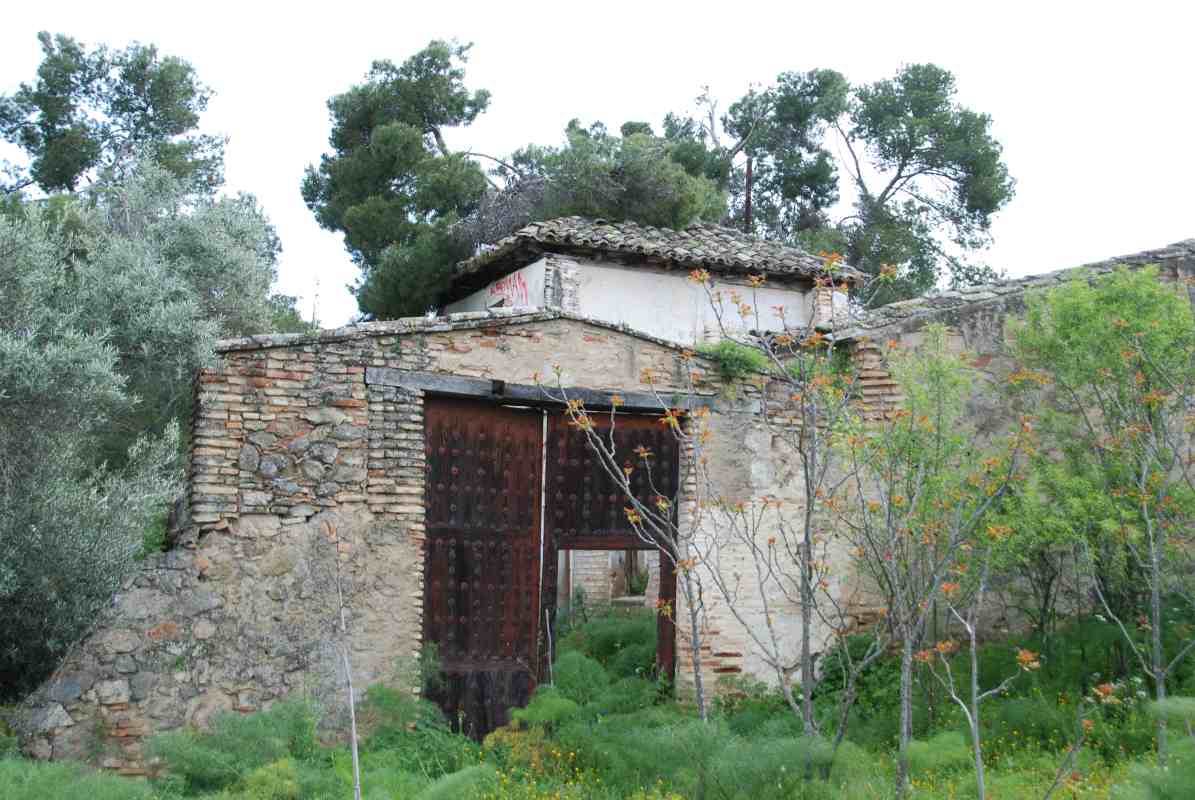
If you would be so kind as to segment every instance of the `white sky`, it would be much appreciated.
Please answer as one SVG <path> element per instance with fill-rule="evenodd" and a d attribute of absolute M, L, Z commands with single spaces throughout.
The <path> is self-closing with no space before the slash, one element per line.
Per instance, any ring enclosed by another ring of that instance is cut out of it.
<path fill-rule="evenodd" d="M 467 70 L 469 86 L 492 91 L 490 111 L 448 143 L 500 155 L 529 142 L 557 144 L 570 117 L 604 121 L 612 130 L 629 118 L 658 124 L 667 110 L 686 111 L 704 83 L 727 104 L 753 83 L 769 83 L 780 71 L 835 67 L 855 83 L 891 76 L 902 63 L 931 61 L 955 72 L 963 105 L 990 114 L 1018 193 L 995 221 L 988 262 L 1012 275 L 1031 274 L 1195 238 L 1193 130 L 1195 119 L 1195 6 L 1187 2 L 924 2 L 722 3 L 604 2 L 268 3 L 243 0 L 238 3 L 23 3 L 6 9 L 0 32 L 0 92 L 32 79 L 41 56 L 35 34 L 42 29 L 120 48 L 136 39 L 188 60 L 216 94 L 201 124 L 205 131 L 227 133 L 227 188 L 255 193 L 282 236 L 279 290 L 302 297 L 301 309 L 309 317 L 318 284 L 318 315 L 324 326 L 340 325 L 357 311 L 347 286 L 357 274 L 336 235 L 320 230 L 298 194 L 303 169 L 324 151 L 329 130 L 325 101 L 362 79 L 373 58 L 400 62 L 436 37 L 475 42 Z"/>

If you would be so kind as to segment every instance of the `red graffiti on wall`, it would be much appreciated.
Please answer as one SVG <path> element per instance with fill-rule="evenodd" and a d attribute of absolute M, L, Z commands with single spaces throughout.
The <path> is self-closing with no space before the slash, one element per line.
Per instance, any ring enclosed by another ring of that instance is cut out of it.
<path fill-rule="evenodd" d="M 524 276 L 520 273 L 516 272 L 501 279 L 490 285 L 488 289 L 488 295 L 491 300 L 487 305 L 494 306 L 493 298 L 498 298 L 502 300 L 501 304 L 508 307 L 513 306 L 530 306 L 530 292 Z"/>

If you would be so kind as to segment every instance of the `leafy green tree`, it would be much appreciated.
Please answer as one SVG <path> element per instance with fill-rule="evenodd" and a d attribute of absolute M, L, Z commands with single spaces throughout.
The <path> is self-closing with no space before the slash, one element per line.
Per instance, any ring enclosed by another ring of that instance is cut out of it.
<path fill-rule="evenodd" d="M 934 600 L 952 580 L 977 541 L 992 505 L 1008 488 L 1020 443 L 1015 437 L 1007 452 L 988 454 L 978 449 L 963 412 L 972 376 L 962 360 L 948 351 L 944 327 L 928 327 L 925 345 L 917 351 L 890 353 L 890 363 L 905 399 L 897 409 L 856 429 L 845 438 L 852 494 L 843 514 L 861 574 L 871 579 L 885 606 L 885 614 L 894 639 L 900 644 L 900 710 L 897 793 L 902 798 L 909 792 L 909 746 L 912 739 L 913 664 L 915 653 L 934 614 Z"/>
<path fill-rule="evenodd" d="M 1011 327 L 1013 351 L 1024 368 L 1013 376 L 1031 392 L 1029 400 L 1040 409 L 1053 447 L 1065 457 L 1084 452 L 1082 477 L 1107 501 L 1105 515 L 1086 549 L 1093 579 L 1091 584 L 1103 610 L 1122 633 L 1125 646 L 1154 685 L 1157 701 L 1166 701 L 1170 678 L 1195 647 L 1195 635 L 1186 621 L 1167 613 L 1167 607 L 1195 605 L 1195 582 L 1191 559 L 1195 518 L 1195 458 L 1190 435 L 1191 408 L 1195 402 L 1195 318 L 1184 291 L 1159 283 L 1155 270 L 1121 271 L 1097 281 L 1075 280 L 1065 286 L 1028 297 L 1024 322 Z M 1133 603 L 1116 603 L 1108 587 L 1110 574 L 1139 587 Z M 1157 747 L 1160 767 L 1167 764 L 1166 719 L 1157 719 Z"/>
<path fill-rule="evenodd" d="M 253 197 L 215 198 L 148 160 L 125 163 L 117 174 L 82 193 L 7 204 L 0 216 L 0 449 L 0 592 L 0 682 L 5 696 L 14 696 L 38 683 L 133 569 L 144 539 L 160 537 L 168 504 L 181 490 L 179 424 L 188 414 L 195 371 L 212 360 L 217 337 L 269 331 L 280 316 L 296 316 L 293 299 L 270 293 L 279 241 Z"/>
<path fill-rule="evenodd" d="M 388 319 L 419 315 L 438 305 L 450 279 L 453 265 L 471 255 L 473 250 L 454 234 L 452 222 L 438 221 L 420 230 L 405 245 L 393 245 L 383 250 L 378 264 L 366 270 L 356 289 L 359 308 L 367 318 Z"/>
<path fill-rule="evenodd" d="M 1005 591 L 1011 604 L 1024 614 L 1035 630 L 1047 655 L 1058 620 L 1058 605 L 1067 588 L 1074 589 L 1075 574 L 1085 543 L 1107 542 L 1108 525 L 1116 516 L 1113 503 L 1101 492 L 1085 464 L 1076 460 L 1058 460 L 1060 453 L 1055 449 L 1049 453 L 1038 451 L 1029 457 L 1024 479 L 1001 500 L 996 523 L 1009 533 L 991 545 L 992 569 L 998 575 L 1018 578 L 1005 583 Z M 1101 571 L 1106 596 L 1119 598 L 1124 596 L 1124 588 L 1117 579 L 1118 572 Z"/>
<path fill-rule="evenodd" d="M 574 214 L 677 228 L 698 220 L 717 220 L 725 205 L 718 183 L 705 174 L 689 143 L 656 136 L 647 122 L 628 123 L 618 137 L 599 124 L 584 128 L 575 119 L 568 127 L 561 147 L 529 145 L 506 159 L 475 152 L 449 150 L 444 131 L 471 124 L 488 105 L 488 92 L 468 90 L 463 79 L 469 45 L 435 41 L 398 67 L 387 61 L 375 62 L 365 82 L 328 101 L 332 121 L 331 148 L 318 167 L 309 166 L 302 185 L 303 197 L 323 228 L 344 233 L 346 247 L 363 272 L 355 289 L 362 314 L 372 319 L 423 313 L 440 302 L 455 263 L 472 254 L 479 245 L 491 242 L 532 220 Z"/>
<path fill-rule="evenodd" d="M 270 330 L 277 333 L 311 333 L 318 332 L 320 326 L 313 320 L 305 320 L 297 306 L 298 300 L 296 296 L 280 294 L 272 294 L 269 299 L 270 313 Z"/>
<path fill-rule="evenodd" d="M 859 194 L 854 215 L 839 226 L 846 240 L 848 260 L 867 272 L 878 274 L 885 263 L 899 267 L 904 291 L 877 299 L 883 302 L 926 290 L 947 274 L 954 284 L 976 283 L 996 276 L 990 270 L 967 262 L 957 254 L 976 251 L 989 243 L 991 216 L 1011 199 L 1014 185 L 1002 160 L 1002 149 L 990 134 L 991 118 L 958 105 L 954 77 L 950 72 L 931 64 L 905 65 L 894 78 L 858 87 L 846 110 L 851 128 L 835 123 L 850 157 L 846 168 Z M 941 243 L 944 235 L 954 249 Z"/>
<path fill-rule="evenodd" d="M 63 262 L 57 280 L 66 284 L 55 296 L 79 305 L 72 319 L 86 332 L 102 332 L 129 394 L 137 399 L 109 415 L 100 456 L 121 464 L 131 443 L 144 433 L 161 434 L 172 421 L 184 421 L 189 410 L 194 371 L 211 360 L 217 338 L 270 331 L 280 307 L 289 301 L 270 294 L 279 246 L 274 230 L 252 197 L 220 198 L 192 192 L 186 184 L 149 160 L 125 165 L 121 178 L 99 184 L 79 197 L 60 195 L 22 205 L 16 219 L 39 219 L 62 244 Z"/>
<path fill-rule="evenodd" d="M 449 151 L 444 135 L 446 128 L 470 125 L 489 103 L 488 91 L 470 91 L 464 86 L 464 66 L 470 46 L 453 42 L 435 41 L 400 65 L 375 61 L 365 81 L 328 101 L 333 130 L 328 141 L 332 151 L 323 155 L 319 167 L 308 166 L 302 185 L 302 196 L 322 227 L 344 234 L 346 247 L 364 273 L 356 291 L 363 314 L 381 318 L 397 312 L 421 313 L 442 287 L 443 273 L 462 250 L 443 235 L 447 226 L 474 211 L 487 188 L 487 175 L 469 153 Z M 407 277 L 404 270 L 411 266 L 410 247 L 416 250 L 431 274 Z M 392 297 L 392 292 L 413 284 L 431 287 L 422 295 Z"/>
<path fill-rule="evenodd" d="M 14 94 L 0 96 L 0 137 L 24 150 L 30 159 L 28 171 L 9 166 L 9 176 L 0 189 L 10 193 L 35 184 L 45 192 L 72 191 L 95 180 L 100 173 L 130 164 L 136 154 L 148 154 L 168 172 L 196 188 L 215 189 L 222 181 L 224 138 L 196 132 L 199 117 L 212 95 L 209 89 L 200 83 L 191 64 L 174 56 L 161 56 L 154 45 L 134 44 L 118 52 L 102 46 L 91 50 L 70 37 L 42 32 L 37 35 L 44 55 L 34 82 L 22 84 Z"/>
<path fill-rule="evenodd" d="M 686 145 L 691 161 L 722 165 L 731 198 L 731 224 L 769 237 L 842 252 L 850 263 L 871 274 L 889 273 L 890 277 L 868 302 L 879 304 L 921 293 L 946 276 L 956 285 L 992 279 L 994 272 L 965 258 L 988 244 L 991 217 L 1011 199 L 1014 185 L 1002 160 L 1001 146 L 990 135 L 990 117 L 958 105 L 953 74 L 930 63 L 903 66 L 893 78 L 852 87 L 841 74 L 829 69 L 782 73 L 771 87 L 751 89 L 722 115 L 707 90 L 698 99 L 702 120 L 672 116 L 666 130 Z M 832 221 L 830 213 L 839 196 L 844 176 L 856 196 L 852 212 Z M 835 159 L 833 142 L 841 146 L 842 156 Z"/>
<path fill-rule="evenodd" d="M 715 221 L 722 217 L 726 203 L 714 181 L 704 175 L 693 174 L 681 163 L 672 158 L 672 146 L 665 137 L 656 137 L 648 123 L 623 124 L 620 137 L 610 134 L 600 122 L 585 128 L 574 118 L 565 129 L 566 144 L 561 148 L 530 146 L 513 154 L 511 161 L 522 179 L 533 176 L 543 179 L 544 189 L 532 212 L 539 218 L 576 215 L 621 221 L 630 220 L 657 227 L 680 228 L 698 220 Z"/>
<path fill-rule="evenodd" d="M 730 106 L 722 124 L 735 143 L 727 154 L 733 158 L 735 148 L 741 148 L 744 163 L 741 171 L 732 174 L 735 202 L 731 218 L 749 232 L 758 230 L 774 238 L 792 239 L 801 232 L 826 226 L 825 210 L 838 200 L 838 173 L 825 141 L 828 123 L 844 111 L 847 88 L 845 78 L 831 70 L 814 70 L 806 73 L 782 72 L 774 86 L 762 91 L 753 89 Z"/>
<path fill-rule="evenodd" d="M 57 657 L 85 630 L 94 614 L 129 573 L 145 533 L 160 517 L 181 486 L 176 426 L 167 426 L 162 437 L 135 440 L 118 470 L 96 462 L 95 453 L 108 439 L 108 426 L 136 406 L 108 327 L 96 327 L 86 304 L 96 296 L 79 290 L 81 279 L 74 274 L 72 243 L 48 214 L 35 207 L 24 218 L 0 217 L 0 446 L 6 456 L 0 462 L 0 605 L 0 685 L 7 700 L 34 686 L 53 666 Z M 168 308 L 140 307 L 135 313 L 164 315 Z M 174 322 L 189 324 L 191 320 L 170 314 Z M 173 329 L 170 335 L 185 336 L 186 330 Z"/>

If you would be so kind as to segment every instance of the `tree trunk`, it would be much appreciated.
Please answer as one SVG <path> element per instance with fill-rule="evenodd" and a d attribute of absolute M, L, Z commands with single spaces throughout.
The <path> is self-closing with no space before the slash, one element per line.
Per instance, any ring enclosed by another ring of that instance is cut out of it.
<path fill-rule="evenodd" d="M 694 681 L 695 697 L 698 708 L 699 716 L 702 722 L 707 722 L 708 718 L 702 673 L 701 656 L 700 614 L 696 604 L 694 594 L 693 580 L 689 570 L 683 570 L 684 576 L 685 594 L 688 608 L 691 642 L 691 663 L 694 674 Z"/>
<path fill-rule="evenodd" d="M 810 526 L 807 522 L 802 545 L 801 618 L 801 653 L 802 719 L 805 736 L 816 735 L 817 729 L 813 704 L 813 690 L 815 682 L 814 665 L 811 646 L 814 602 L 812 582 L 813 578 L 811 563 L 812 557 L 812 538 Z"/>
<path fill-rule="evenodd" d="M 358 745 L 358 736 L 355 713 L 355 702 L 351 663 L 349 655 L 349 641 L 345 607 L 341 582 L 340 559 L 337 543 L 338 539 L 333 538 L 333 555 L 334 561 L 341 641 L 340 648 L 345 674 L 350 725 L 350 743 L 354 783 L 354 800 L 361 800 L 361 784 Z"/>
<path fill-rule="evenodd" d="M 977 789 L 977 800 L 985 800 L 986 794 L 985 772 L 982 756 L 979 721 L 980 692 L 979 683 L 977 639 L 974 620 L 972 620 L 969 632 L 970 676 L 970 725 L 972 740 L 972 746 L 975 764 Z"/>
<path fill-rule="evenodd" d="M 341 648 L 343 665 L 345 670 L 350 722 L 350 744 L 354 783 L 354 800 L 362 800 L 359 759 L 357 726 L 355 715 L 355 706 L 353 682 L 347 646 Z"/>
<path fill-rule="evenodd" d="M 754 181 L 753 174 L 753 159 L 749 154 L 746 161 L 745 180 L 744 218 L 743 223 L 744 232 L 748 234 L 752 233 L 753 227 L 753 211 L 752 207 L 753 185 Z"/>
<path fill-rule="evenodd" d="M 1151 664 L 1154 673 L 1156 698 L 1159 703 L 1163 702 L 1167 697 L 1165 654 L 1162 638 L 1162 608 L 1161 591 L 1162 567 L 1160 554 L 1155 534 L 1150 540 L 1151 598 Z M 1164 717 L 1159 714 L 1157 721 L 1157 758 L 1159 767 L 1166 767 L 1168 756 L 1167 726 Z"/>
<path fill-rule="evenodd" d="M 908 751 L 911 738 L 912 676 L 913 654 L 913 637 L 911 632 L 905 631 L 902 637 L 901 668 L 900 701 L 900 727 L 896 784 L 897 798 L 903 798 L 907 796 L 910 781 L 909 770 Z"/>

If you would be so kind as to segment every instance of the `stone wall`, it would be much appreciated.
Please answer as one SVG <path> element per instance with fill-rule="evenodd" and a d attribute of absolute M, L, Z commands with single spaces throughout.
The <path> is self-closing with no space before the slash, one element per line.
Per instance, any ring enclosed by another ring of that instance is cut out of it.
<path fill-rule="evenodd" d="M 309 335 L 258 337 L 222 342 L 220 366 L 198 376 L 191 456 L 190 526 L 169 552 L 153 558 L 99 618 L 96 630 L 67 657 L 55 677 L 31 701 L 29 751 L 43 757 L 83 757 L 124 772 L 145 771 L 144 738 L 154 733 L 192 724 L 203 727 L 216 711 L 256 711 L 297 690 L 327 695 L 338 685 L 333 577 L 339 568 L 351 611 L 349 644 L 356 686 L 387 680 L 417 655 L 421 630 L 424 469 L 423 390 L 394 385 L 393 376 L 420 376 L 528 385 L 560 366 L 563 384 L 648 397 L 651 390 L 667 398 L 687 389 L 680 347 L 558 312 L 499 311 L 370 324 Z M 768 453 L 750 455 L 743 420 L 751 418 L 750 403 L 720 399 L 718 451 L 728 453 L 728 476 Z M 744 656 L 742 646 L 710 647 L 710 668 Z M 697 392 L 720 397 L 711 370 L 696 369 Z M 688 658 L 678 653 L 680 680 L 685 682 Z M 726 625 L 711 608 L 710 629 Z"/>
<path fill-rule="evenodd" d="M 952 349 L 971 354 L 978 369 L 990 380 L 1000 380 L 1008 368 L 1004 337 L 1006 322 L 1024 311 L 1026 293 L 1056 287 L 1076 278 L 1097 279 L 1120 267 L 1131 269 L 1156 267 L 1160 280 L 1169 283 L 1183 282 L 1195 304 L 1195 240 L 1185 240 L 1165 247 L 1117 257 L 1077 267 L 985 285 L 933 293 L 856 314 L 847 327 L 836 332 L 836 337 L 851 343 L 862 390 L 864 408 L 873 413 L 881 413 L 901 400 L 898 388 L 885 368 L 883 352 L 890 340 L 906 348 L 920 343 L 920 331 L 928 324 L 941 324 L 947 326 Z M 988 429 L 992 423 L 989 412 L 993 409 L 980 390 L 972 415 Z"/>
<path fill-rule="evenodd" d="M 615 569 L 610 551 L 594 551 L 578 550 L 570 552 L 572 559 L 570 568 L 571 586 L 572 594 L 581 591 L 584 595 L 584 603 L 591 605 L 608 603 L 615 595 L 613 573 Z"/>

